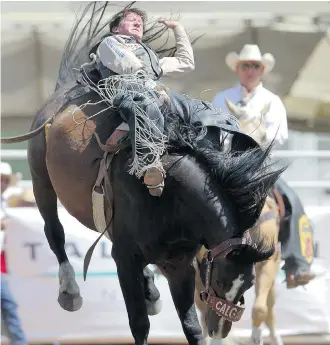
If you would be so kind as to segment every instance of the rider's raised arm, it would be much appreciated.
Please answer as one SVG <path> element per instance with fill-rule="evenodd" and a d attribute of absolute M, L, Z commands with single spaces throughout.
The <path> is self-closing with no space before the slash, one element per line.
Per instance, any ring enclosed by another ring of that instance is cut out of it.
<path fill-rule="evenodd" d="M 181 24 L 177 23 L 175 27 L 173 27 L 174 34 L 176 42 L 176 51 L 174 57 L 165 57 L 160 60 L 160 65 L 163 71 L 164 76 L 167 76 L 173 73 L 173 74 L 186 72 L 194 70 L 195 68 L 194 56 L 192 47 L 188 37 L 184 28 Z"/>
<path fill-rule="evenodd" d="M 266 140 L 268 144 L 275 138 L 276 144 L 282 145 L 288 138 L 288 132 L 287 115 L 285 107 L 280 98 L 277 96 L 272 100 L 269 111 L 265 114 L 266 132 Z"/>
<path fill-rule="evenodd" d="M 105 38 L 100 44 L 97 51 L 97 55 L 103 65 L 112 71 L 118 74 L 130 74 L 135 72 L 142 68 L 142 63 L 128 47 L 124 43 L 120 42 L 120 38 L 114 36 L 110 36 Z"/>

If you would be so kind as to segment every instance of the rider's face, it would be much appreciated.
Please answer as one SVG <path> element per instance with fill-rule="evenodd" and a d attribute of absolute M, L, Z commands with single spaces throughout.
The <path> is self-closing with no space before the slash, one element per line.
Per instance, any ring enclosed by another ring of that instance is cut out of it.
<path fill-rule="evenodd" d="M 118 27 L 114 27 L 112 31 L 121 35 L 134 36 L 137 40 L 141 40 L 143 36 L 143 19 L 138 14 L 131 12 L 130 12 L 122 19 Z"/>
<path fill-rule="evenodd" d="M 238 64 L 237 69 L 237 74 L 239 78 L 241 85 L 242 85 L 247 88 L 248 91 L 250 91 L 260 83 L 262 75 L 264 70 L 264 66 L 259 62 L 255 61 L 243 61 Z"/>

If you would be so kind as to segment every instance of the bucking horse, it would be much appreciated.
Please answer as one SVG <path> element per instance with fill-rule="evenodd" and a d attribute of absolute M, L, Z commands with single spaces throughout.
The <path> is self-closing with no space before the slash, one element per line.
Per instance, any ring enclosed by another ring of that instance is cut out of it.
<path fill-rule="evenodd" d="M 75 311 L 81 308 L 83 302 L 73 269 L 65 251 L 65 233 L 58 216 L 57 197 L 71 215 L 90 230 L 107 232 L 113 244 L 112 254 L 117 266 L 118 277 L 128 313 L 130 329 L 137 345 L 147 344 L 150 325 L 148 316 L 159 312 L 160 295 L 154 283 L 154 275 L 147 265 L 155 263 L 167 278 L 171 294 L 188 343 L 202 345 L 204 341 L 194 302 L 195 281 L 194 258 L 203 245 L 206 249 L 200 276 L 205 288 L 203 299 L 210 311 L 207 320 L 210 336 L 220 334 L 224 339 L 230 331 L 232 323 L 239 320 L 244 310 L 244 292 L 253 285 L 253 264 L 266 260 L 274 254 L 274 243 L 269 243 L 254 225 L 259 217 L 269 191 L 284 169 L 275 169 L 268 159 L 271 147 L 263 149 L 251 138 L 243 133 L 236 127 L 222 121 L 220 113 L 212 118 L 203 117 L 203 110 L 191 121 L 181 114 L 185 111 L 177 105 L 172 107 L 172 112 L 165 116 L 166 152 L 161 159 L 166 172 L 166 186 L 161 197 L 157 198 L 151 196 L 138 178 L 128 173 L 132 152 L 129 139 L 113 144 L 106 143 L 110 136 L 122 121 L 118 107 L 124 112 L 134 111 L 136 104 L 144 105 L 143 96 L 133 98 L 120 95 L 120 100 L 110 108 L 91 87 L 79 81 L 73 71 L 81 66 L 81 58 L 86 59 L 86 55 L 73 53 L 72 34 L 63 56 L 55 91 L 37 112 L 31 127 L 31 132 L 21 136 L 1 139 L 1 143 L 11 143 L 28 140 L 28 159 L 36 202 L 45 224 L 44 229 L 47 240 L 59 263 L 59 292 L 58 301 L 61 307 L 68 311 Z M 231 135 L 231 148 L 226 151 L 220 137 Z M 92 250 L 86 256 L 85 275 Z M 103 228 L 99 225 L 103 213 L 105 221 Z M 91 45 L 89 36 L 86 47 Z M 123 96 L 127 102 L 123 105 Z"/>

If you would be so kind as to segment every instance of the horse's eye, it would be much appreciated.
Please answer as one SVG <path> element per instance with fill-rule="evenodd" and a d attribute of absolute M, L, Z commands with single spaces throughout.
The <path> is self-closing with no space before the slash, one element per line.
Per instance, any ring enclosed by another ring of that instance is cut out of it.
<path fill-rule="evenodd" d="M 217 280 L 216 279 L 216 284 L 217 282 L 218 287 L 223 288 L 223 283 L 221 281 Z"/>

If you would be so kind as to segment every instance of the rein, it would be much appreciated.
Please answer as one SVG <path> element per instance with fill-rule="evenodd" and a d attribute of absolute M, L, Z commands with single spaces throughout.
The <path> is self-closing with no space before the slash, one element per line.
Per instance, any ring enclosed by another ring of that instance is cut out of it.
<path fill-rule="evenodd" d="M 107 230 L 110 231 L 114 215 L 113 208 L 113 204 L 114 198 L 111 183 L 111 169 L 109 169 L 111 163 L 115 155 L 119 153 L 123 149 L 130 145 L 130 141 L 126 140 L 119 144 L 103 144 L 95 131 L 94 135 L 99 146 L 104 153 L 103 158 L 101 159 L 99 171 L 96 182 L 92 190 L 92 197 L 99 194 L 102 200 L 106 197 L 108 200 L 110 206 L 108 212 L 110 215 L 108 222 L 105 224 L 104 207 L 104 203 L 102 202 L 102 210 L 104 221 L 102 222 L 102 229 L 96 226 L 97 230 L 101 233 L 88 250 L 84 258 L 83 271 L 84 280 L 86 281 L 88 268 L 93 252 L 97 244 Z M 162 159 L 164 168 L 167 172 L 178 162 L 185 156 L 178 156 L 172 161 L 168 159 L 165 155 Z M 105 195 L 105 190 L 107 191 L 107 195 Z M 97 224 L 94 217 L 94 223 Z M 94 209 L 93 211 L 93 218 L 94 216 Z M 109 233 L 111 238 L 111 233 L 109 231 Z M 104 184 L 106 188 L 104 189 Z"/>
<path fill-rule="evenodd" d="M 104 153 L 103 158 L 101 159 L 99 171 L 97 179 L 92 191 L 92 196 L 93 193 L 100 194 L 103 201 L 104 195 L 104 189 L 103 184 L 106 184 L 106 188 L 108 192 L 108 198 L 110 206 L 110 218 L 107 224 L 103 224 L 103 229 L 96 229 L 101 233 L 98 238 L 94 241 L 93 245 L 89 248 L 86 254 L 84 259 L 83 270 L 84 279 L 86 282 L 87 273 L 89 264 L 95 247 L 107 230 L 109 230 L 113 220 L 113 212 L 112 208 L 113 202 L 113 194 L 112 187 L 110 182 L 111 178 L 110 174 L 111 172 L 110 165 L 114 157 L 120 150 L 125 148 L 129 146 L 129 141 L 124 141 L 123 143 L 110 145 L 102 143 L 97 133 L 94 131 L 94 135 L 100 148 L 101 148 Z M 100 193 L 97 192 L 96 189 L 101 189 Z M 102 204 L 103 208 L 104 206 L 103 202 Z M 104 209 L 101 211 L 104 213 Z"/>

